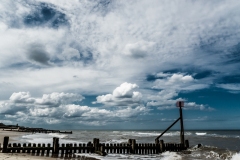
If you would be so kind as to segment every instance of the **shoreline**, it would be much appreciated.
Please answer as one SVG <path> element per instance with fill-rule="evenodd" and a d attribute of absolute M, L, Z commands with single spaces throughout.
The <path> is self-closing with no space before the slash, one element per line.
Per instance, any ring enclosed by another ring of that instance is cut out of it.
<path fill-rule="evenodd" d="M 9 136 L 9 140 L 12 142 L 16 142 L 17 141 L 13 138 L 17 137 L 21 137 L 19 136 L 30 134 L 26 132 L 9 131 L 1 130 L 0 131 L 0 142 L 2 145 L 3 141 L 3 140 L 5 136 Z"/>

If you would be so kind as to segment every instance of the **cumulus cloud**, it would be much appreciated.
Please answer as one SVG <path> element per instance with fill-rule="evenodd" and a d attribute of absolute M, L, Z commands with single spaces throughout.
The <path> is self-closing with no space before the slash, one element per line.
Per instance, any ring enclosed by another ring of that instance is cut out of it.
<path fill-rule="evenodd" d="M 178 94 L 179 93 L 173 90 L 163 90 L 157 93 L 159 94 L 156 95 L 149 95 L 148 98 L 147 106 L 152 107 L 157 107 L 157 109 L 162 110 L 167 110 L 176 108 L 176 102 L 179 101 L 185 101 L 184 108 L 184 109 L 189 110 L 193 110 L 210 111 L 214 111 L 215 109 L 206 105 L 202 104 L 198 104 L 194 102 L 189 102 L 186 100 L 182 98 L 177 98 Z"/>
<path fill-rule="evenodd" d="M 165 74 L 161 73 L 157 75 L 160 76 L 162 76 L 162 79 L 158 79 L 153 83 L 156 84 L 152 87 L 155 89 L 166 89 L 170 90 L 185 91 L 190 91 L 200 89 L 208 88 L 209 84 L 204 84 L 195 79 L 190 75 L 186 75 L 183 73 Z"/>
<path fill-rule="evenodd" d="M 14 92 L 10 97 L 9 99 L 14 102 L 17 103 L 34 103 L 35 101 L 35 99 L 31 97 L 30 93 L 28 92 Z"/>
<path fill-rule="evenodd" d="M 170 108 L 174 105 L 176 101 L 175 97 L 178 96 L 178 93 L 174 91 L 167 90 L 163 90 L 157 93 L 159 94 L 156 95 L 149 95 L 148 98 L 149 101 L 147 102 L 147 106 L 156 106 L 156 107 L 164 105 L 164 106 L 168 105 L 166 106 L 171 106 Z"/>
<path fill-rule="evenodd" d="M 135 84 L 133 84 L 125 82 L 126 83 L 123 83 L 118 87 L 114 90 L 112 94 L 108 94 L 99 96 L 95 99 L 97 99 L 97 101 L 93 103 L 102 103 L 106 105 L 115 106 L 128 106 L 137 105 L 141 103 L 142 98 L 142 94 L 140 92 L 132 91 L 137 88 L 139 87 Z"/>
<path fill-rule="evenodd" d="M 93 107 L 76 104 L 73 103 L 77 101 L 81 101 L 85 98 L 81 95 L 70 93 L 59 93 L 43 94 L 42 98 L 32 97 L 29 92 L 19 92 L 17 93 L 13 93 L 8 101 L 2 101 L 0 104 L 0 113 L 5 115 L 5 118 L 11 121 L 24 122 L 22 123 L 54 124 L 58 124 L 62 123 L 64 124 L 73 123 L 77 123 L 96 126 L 100 125 L 104 125 L 112 123 L 113 118 L 115 122 L 119 121 L 126 120 L 147 114 L 150 110 L 150 109 L 142 105 L 132 107 L 128 106 L 129 107 L 120 108 L 116 107 L 111 109 L 107 108 L 103 108 Z M 137 86 L 132 85 L 133 88 Z"/>
<path fill-rule="evenodd" d="M 58 106 L 62 104 L 66 104 L 71 103 L 77 101 L 81 101 L 85 98 L 81 95 L 72 93 L 62 93 L 64 92 L 60 93 L 54 92 L 55 93 L 48 94 L 44 94 L 41 99 L 36 99 L 36 103 L 42 105 L 56 106 L 56 105 Z"/>
<path fill-rule="evenodd" d="M 194 102 L 187 102 L 186 104 L 185 102 L 184 109 L 189 110 L 189 109 L 194 110 L 201 110 L 210 111 L 214 111 L 215 109 L 211 107 L 201 104 L 197 104 Z"/>
<path fill-rule="evenodd" d="M 214 111 L 215 109 L 206 105 L 202 104 L 197 104 L 194 102 L 185 102 L 184 107 L 183 109 L 186 110 L 194 110 L 209 111 Z M 176 105 L 174 104 L 161 104 L 161 106 L 157 107 L 157 109 L 162 110 L 167 110 L 176 108 Z M 155 103 L 149 103 L 150 107 L 152 105 L 158 105 Z M 177 100 L 174 101 L 173 99 L 172 102 L 176 102 Z"/>
<path fill-rule="evenodd" d="M 37 98 L 31 97 L 30 93 L 28 92 L 15 92 L 11 95 L 10 100 L 11 101 L 15 103 L 29 103 L 39 105 L 57 106 L 61 105 L 62 104 L 67 104 L 71 102 L 77 101 L 81 101 L 85 98 L 81 95 L 72 93 L 63 93 L 54 92 L 50 94 L 45 94 L 41 97 L 43 98 Z"/>

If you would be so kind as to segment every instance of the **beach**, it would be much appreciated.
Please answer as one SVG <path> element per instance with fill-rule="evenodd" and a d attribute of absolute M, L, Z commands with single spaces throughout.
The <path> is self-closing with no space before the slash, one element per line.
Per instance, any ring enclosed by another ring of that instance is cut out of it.
<path fill-rule="evenodd" d="M 53 160 L 57 158 L 46 157 L 34 156 L 33 156 L 29 154 L 23 153 L 0 153 L 0 160 L 32 160 L 36 159 L 37 160 Z M 0 130 L 0 138 L 1 148 L 2 146 L 4 137 L 7 136 L 9 136 L 9 141 L 12 142 L 16 142 L 16 138 L 24 135 L 26 135 L 29 133 L 20 132 L 10 131 L 6 131 Z"/>

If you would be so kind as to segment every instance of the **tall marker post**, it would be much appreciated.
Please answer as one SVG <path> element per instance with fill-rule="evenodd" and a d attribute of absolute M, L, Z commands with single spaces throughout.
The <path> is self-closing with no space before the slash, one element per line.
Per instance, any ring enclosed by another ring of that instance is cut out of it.
<path fill-rule="evenodd" d="M 180 117 L 171 125 L 155 139 L 156 144 L 157 143 L 159 142 L 159 138 L 166 132 L 174 125 L 179 121 L 180 121 L 181 132 L 180 133 L 180 138 L 181 144 L 185 145 L 184 137 L 184 133 L 183 118 L 182 111 L 182 107 L 184 107 L 184 101 L 177 101 L 176 104 L 177 108 L 178 106 L 179 108 Z M 187 145 L 188 147 L 188 144 Z"/>
<path fill-rule="evenodd" d="M 179 107 L 180 117 L 180 122 L 181 130 L 180 135 L 181 143 L 184 144 L 184 133 L 183 118 L 182 111 L 182 107 L 184 107 L 184 101 L 177 101 L 176 106 Z"/>

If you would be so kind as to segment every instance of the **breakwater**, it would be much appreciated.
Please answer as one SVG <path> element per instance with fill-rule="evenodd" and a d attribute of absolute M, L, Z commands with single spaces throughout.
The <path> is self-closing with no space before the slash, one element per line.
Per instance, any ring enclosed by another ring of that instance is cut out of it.
<path fill-rule="evenodd" d="M 177 152 L 185 150 L 189 147 L 189 143 L 186 139 L 184 144 L 180 143 L 166 143 L 162 140 L 158 141 L 154 143 L 136 143 L 136 139 L 129 139 L 127 143 L 117 143 L 113 144 L 105 143 L 100 143 L 100 140 L 98 138 L 94 138 L 92 142 L 84 143 L 68 143 L 64 144 L 59 142 L 59 138 L 55 137 L 53 139 L 52 144 L 48 143 L 49 144 L 23 143 L 25 144 L 17 143 L 9 143 L 9 137 L 4 137 L 3 145 L 1 149 L 3 153 L 27 153 L 38 156 L 62 157 L 75 157 L 74 153 L 96 153 L 100 155 L 104 156 L 109 153 L 122 154 L 158 154 L 167 151 L 173 151 Z"/>

